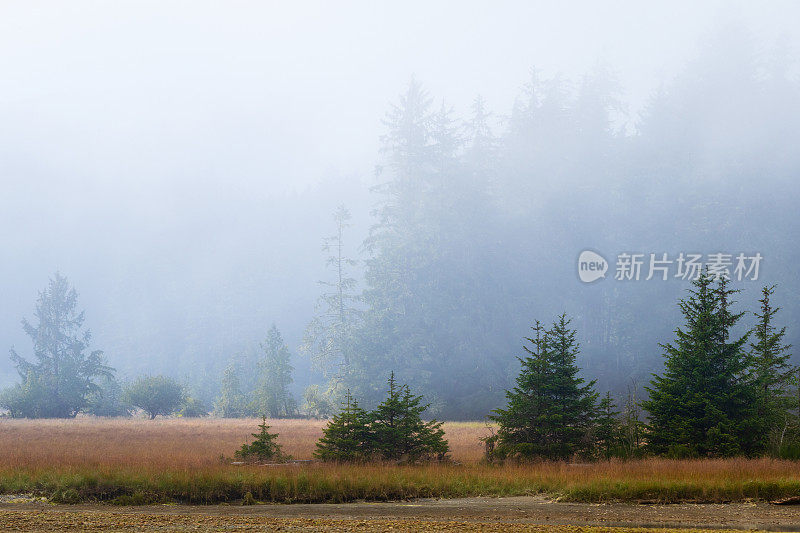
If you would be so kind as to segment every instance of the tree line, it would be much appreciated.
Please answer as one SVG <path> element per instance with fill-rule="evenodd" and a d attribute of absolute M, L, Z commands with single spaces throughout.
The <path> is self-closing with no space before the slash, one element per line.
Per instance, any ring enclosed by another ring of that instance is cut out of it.
<path fill-rule="evenodd" d="M 788 294 L 798 294 L 798 279 L 791 266 L 800 263 L 799 247 L 787 245 L 800 228 L 795 214 L 800 156 L 791 141 L 800 135 L 800 86 L 780 58 L 751 48 L 746 37 L 732 33 L 702 48 L 698 57 L 652 98 L 630 131 L 621 130 L 613 119 L 624 112 L 613 77 L 601 69 L 578 80 L 546 79 L 534 71 L 510 108 L 493 111 L 480 96 L 460 115 L 413 79 L 385 114 L 380 164 L 375 167 L 372 227 L 362 232 L 345 208 L 337 209 L 331 234 L 324 242 L 329 269 L 314 317 L 286 317 L 296 327 L 308 323 L 300 350 L 320 374 L 297 402 L 275 389 L 292 372 L 281 362 L 275 372 L 267 358 L 285 359 L 282 349 L 253 348 L 234 355 L 218 352 L 226 328 L 207 328 L 198 334 L 193 356 L 171 360 L 167 355 L 187 347 L 183 339 L 156 340 L 149 363 L 177 375 L 192 374 L 191 394 L 226 416 L 288 416 L 293 411 L 326 418 L 338 410 L 348 389 L 366 405 L 374 406 L 382 399 L 386 371 L 393 368 L 399 379 L 427 396 L 431 414 L 442 419 L 477 419 L 501 405 L 517 373 L 517 339 L 532 317 L 549 315 L 553 301 L 570 313 L 584 343 L 577 361 L 598 388 L 621 400 L 632 381 L 642 385 L 663 361 L 651 340 L 667 338 L 678 315 L 672 305 L 651 305 L 677 299 L 681 281 L 579 285 L 572 269 L 576 252 L 588 246 L 609 254 L 621 251 L 760 250 L 772 278 Z M 800 314 L 797 298 L 785 299 L 786 322 L 795 322 Z M 130 330 L 125 336 L 157 339 L 151 331 Z M 37 383 L 29 382 L 30 396 L 52 384 Z M 797 343 L 798 331 L 787 332 L 787 342 Z M 329 195 L 345 196 L 344 188 Z"/>
<path fill-rule="evenodd" d="M 749 314 L 756 323 L 736 333 L 740 321 L 749 313 L 733 311 L 737 289 L 731 289 L 728 278 L 711 276 L 706 270 L 694 281 L 687 297 L 678 302 L 685 321 L 675 331 L 675 340 L 664 344 L 665 372 L 653 376 L 646 389 L 650 396 L 640 403 L 630 394 L 621 412 L 608 392 L 601 398 L 595 388 L 596 382 L 580 378 L 576 358 L 580 349 L 568 316 L 562 313 L 549 328 L 536 321 L 524 346 L 515 387 L 506 392 L 506 407 L 494 410 L 487 418 L 494 424 L 492 435 L 484 439 L 487 461 L 633 458 L 651 455 L 679 458 L 775 455 L 800 459 L 800 383 L 797 369 L 789 364 L 790 347 L 783 342 L 787 329 L 776 324 L 777 307 L 771 302 L 775 286 L 762 287 L 759 309 Z M 372 412 L 364 411 L 347 390 L 342 410 L 329 421 L 313 455 L 319 460 L 341 462 L 443 460 L 449 448 L 439 421 L 424 422 L 421 416 L 428 406 L 421 404 L 423 397 L 412 395 L 407 385 L 397 386 L 393 372 L 389 379 L 388 397 Z M 263 424 L 259 439 L 275 440 Z M 280 459 L 279 447 L 276 453 L 252 459 Z M 640 408 L 648 413 L 642 420 Z"/>
<path fill-rule="evenodd" d="M 631 381 L 643 384 L 662 361 L 651 339 L 666 338 L 677 315 L 672 305 L 653 306 L 652 301 L 672 301 L 680 295 L 681 281 L 595 284 L 590 288 L 575 282 L 572 266 L 577 252 L 589 246 L 602 251 L 759 250 L 770 264 L 770 275 L 791 295 L 799 288 L 791 266 L 797 262 L 797 247 L 786 246 L 797 229 L 796 204 L 800 160 L 784 131 L 798 132 L 800 85 L 779 64 L 749 50 L 746 37 L 722 34 L 651 100 L 630 133 L 620 129 L 612 118 L 624 112 L 613 76 L 601 69 L 574 82 L 542 78 L 535 70 L 510 109 L 494 114 L 481 96 L 460 114 L 413 79 L 385 113 L 380 164 L 375 168 L 373 222 L 366 236 L 352 230 L 347 210 L 336 211 L 335 230 L 326 242 L 331 270 L 302 347 L 326 379 L 306 394 L 321 410 L 336 408 L 347 389 L 372 405 L 380 399 L 386 369 L 393 368 L 399 378 L 425 393 L 437 418 L 476 419 L 500 405 L 518 370 L 514 357 L 518 335 L 529 326 L 529 316 L 547 316 L 553 301 L 570 310 L 585 342 L 578 361 L 603 389 L 622 397 Z M 796 299 L 787 299 L 785 311 L 792 321 L 799 315 Z"/>
<path fill-rule="evenodd" d="M 750 314 L 756 324 L 744 330 L 739 322 L 749 314 L 732 310 L 738 289 L 731 289 L 727 278 L 716 279 L 704 271 L 693 283 L 688 296 L 678 303 L 685 322 L 676 329 L 673 342 L 662 344 L 665 369 L 659 376 L 654 374 L 646 390 L 649 396 L 639 403 L 629 394 L 621 414 L 609 393 L 599 399 L 594 380 L 589 382 L 578 376 L 576 332 L 565 315 L 561 315 L 549 329 L 536 322 L 526 345 L 515 387 L 507 392 L 507 407 L 497 410 L 489 417 L 499 428 L 486 442 L 488 457 L 497 459 L 526 458 L 568 459 L 577 456 L 588 458 L 635 457 L 647 454 L 674 457 L 712 457 L 772 455 L 800 457 L 800 391 L 797 368 L 789 364 L 790 347 L 783 342 L 787 329 L 776 324 L 775 317 L 779 310 L 771 301 L 775 286 L 763 287 L 760 309 Z M 647 413 L 646 419 L 640 416 L 641 410 Z"/>
<path fill-rule="evenodd" d="M 14 418 L 72 418 L 80 413 L 111 417 L 130 416 L 135 411 L 140 410 L 149 417 L 173 415 L 185 417 L 209 416 L 211 409 L 187 387 L 171 377 L 162 375 L 142 375 L 127 383 L 121 383 L 101 350 L 90 350 L 91 332 L 84 328 L 85 315 L 77 306 L 77 292 L 63 275 L 56 273 L 37 299 L 33 323 L 23 319 L 23 329 L 32 341 L 33 358 L 28 360 L 12 348 L 10 355 L 19 375 L 19 383 L 0 391 L 0 407 Z M 212 410 L 220 416 L 267 416 L 274 417 L 297 416 L 296 401 L 287 389 L 292 382 L 289 352 L 278 329 L 273 325 L 268 331 L 266 340 L 261 344 L 261 352 L 248 371 L 253 383 L 245 396 L 232 366 L 222 378 L 222 391 Z"/>
<path fill-rule="evenodd" d="M 662 344 L 665 369 L 646 385 L 647 397 L 640 402 L 632 388 L 620 409 L 609 392 L 600 398 L 595 382 L 579 376 L 577 331 L 566 314 L 560 314 L 549 328 L 536 321 L 526 337 L 515 386 L 506 392 L 506 405 L 488 414 L 494 433 L 485 440 L 488 460 L 543 458 L 549 459 L 635 457 L 650 454 L 674 457 L 709 457 L 774 455 L 800 458 L 800 382 L 798 369 L 790 364 L 790 346 L 785 343 L 786 329 L 775 319 L 781 309 L 773 304 L 775 286 L 762 287 L 759 309 L 749 312 L 735 310 L 737 290 L 731 287 L 729 279 L 702 272 L 692 283 L 687 296 L 677 304 L 684 319 L 671 342 Z M 77 312 L 77 294 L 63 275 L 56 274 L 37 300 L 35 325 L 23 320 L 23 327 L 33 341 L 34 362 L 11 350 L 21 381 L 0 393 L 0 406 L 14 417 L 73 417 L 82 412 L 104 416 L 128 415 L 133 408 L 139 408 L 152 419 L 159 415 L 206 416 L 210 410 L 187 394 L 175 380 L 162 376 L 141 376 L 122 389 L 100 350 L 89 351 L 91 334 L 83 328 L 84 312 Z M 331 418 L 314 455 L 321 460 L 352 461 L 444 458 L 448 448 L 440 422 L 423 420 L 423 414 L 430 406 L 406 384 L 398 385 L 394 372 L 389 376 L 387 397 L 372 411 L 364 410 L 349 389 L 345 390 L 342 405 Z M 286 388 L 291 379 L 288 351 L 277 328 L 273 325 L 261 347 L 265 356 L 254 365 L 256 388 L 248 403 L 232 367 L 225 373 L 223 387 L 215 406 L 218 416 L 297 416 L 297 406 Z"/>

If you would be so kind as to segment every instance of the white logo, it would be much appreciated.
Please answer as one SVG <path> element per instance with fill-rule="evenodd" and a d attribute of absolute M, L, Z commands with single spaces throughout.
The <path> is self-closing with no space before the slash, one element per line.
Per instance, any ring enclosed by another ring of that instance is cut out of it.
<path fill-rule="evenodd" d="M 608 262 L 600 255 L 590 250 L 585 250 L 580 253 L 578 260 L 578 274 L 581 281 L 585 283 L 590 283 L 604 277 L 608 269 Z"/>
<path fill-rule="evenodd" d="M 747 280 L 757 281 L 764 258 L 758 251 L 752 254 L 719 252 L 706 254 L 698 253 L 680 252 L 677 256 L 666 253 L 621 252 L 617 254 L 613 278 L 618 281 L 660 280 L 665 281 L 672 279 L 697 280 L 704 273 L 714 281 L 722 279 L 742 281 Z M 578 256 L 578 276 L 583 283 L 590 283 L 605 277 L 610 265 L 603 256 L 591 250 L 584 250 Z"/>

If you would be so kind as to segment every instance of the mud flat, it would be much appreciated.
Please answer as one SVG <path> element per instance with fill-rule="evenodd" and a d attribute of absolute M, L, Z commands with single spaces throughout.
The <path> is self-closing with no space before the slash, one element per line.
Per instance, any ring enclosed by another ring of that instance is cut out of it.
<path fill-rule="evenodd" d="M 661 529 L 800 531 L 800 506 L 777 506 L 766 503 L 692 504 L 655 505 L 626 503 L 591 504 L 558 502 L 540 496 L 536 497 L 433 499 L 402 502 L 329 504 L 261 505 L 246 506 L 234 505 L 195 506 L 165 505 L 130 507 L 91 504 L 71 505 L 55 505 L 35 500 L 21 499 L 0 504 L 0 531 L 347 531 L 538 531 L 599 533 L 631 531 L 656 528 Z"/>

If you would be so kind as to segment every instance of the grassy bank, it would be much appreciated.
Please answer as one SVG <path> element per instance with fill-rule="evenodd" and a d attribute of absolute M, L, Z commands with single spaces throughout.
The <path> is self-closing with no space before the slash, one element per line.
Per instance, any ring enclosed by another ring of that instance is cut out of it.
<path fill-rule="evenodd" d="M 699 460 L 672 460 L 656 459 L 576 465 L 553 463 L 496 466 L 480 464 L 481 450 L 479 438 L 487 429 L 480 423 L 450 423 L 445 426 L 457 464 L 410 466 L 384 465 L 336 465 L 314 464 L 271 466 L 239 466 L 220 463 L 220 454 L 230 455 L 252 432 L 256 421 L 228 420 L 167 420 L 161 421 L 80 419 L 67 421 L 24 421 L 0 420 L 0 493 L 33 493 L 64 502 L 101 501 L 130 504 L 168 502 L 207 504 L 239 501 L 248 491 L 259 502 L 333 502 L 398 500 L 425 497 L 499 496 L 545 493 L 571 501 L 598 502 L 615 500 L 673 502 L 687 501 L 710 502 L 740 501 L 750 499 L 767 500 L 800 495 L 800 463 L 765 459 Z M 274 425 L 287 452 L 300 459 L 309 458 L 323 423 L 304 421 L 274 421 Z"/>
<path fill-rule="evenodd" d="M 443 465 L 413 466 L 369 465 L 218 466 L 201 469 L 159 469 L 123 466 L 96 468 L 77 467 L 5 468 L 0 472 L 0 492 L 11 493 L 33 492 L 67 504 L 85 501 L 107 501 L 126 504 L 173 502 L 204 504 L 230 502 L 241 499 L 249 491 L 257 501 L 282 503 L 343 502 L 359 500 L 383 501 L 427 497 L 499 496 L 546 493 L 571 501 L 596 502 L 610 501 L 705 502 L 743 501 L 748 499 L 767 500 L 800 495 L 800 478 L 796 464 L 763 460 L 699 461 L 646 460 L 627 463 L 603 463 L 587 466 L 545 463 L 531 466 Z"/>

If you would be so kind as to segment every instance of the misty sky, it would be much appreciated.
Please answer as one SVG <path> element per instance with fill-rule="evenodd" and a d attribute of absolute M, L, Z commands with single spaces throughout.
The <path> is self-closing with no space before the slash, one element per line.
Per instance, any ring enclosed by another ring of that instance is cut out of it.
<path fill-rule="evenodd" d="M 782 36 L 796 43 L 796 17 L 784 16 L 792 2 L 636 2 L 457 2 L 80 2 L 24 2 L 0 4 L 1 136 L 4 163 L 34 170 L 50 186 L 60 183 L 115 202 L 170 202 L 188 186 L 216 191 L 239 187 L 283 188 L 300 186 L 330 175 L 368 173 L 376 157 L 381 114 L 413 74 L 431 91 L 462 110 L 480 92 L 492 109 L 508 109 L 534 66 L 546 76 L 561 74 L 573 80 L 602 66 L 617 76 L 632 118 L 651 93 L 683 66 L 705 35 L 722 25 L 744 21 L 756 37 L 774 40 Z"/>
<path fill-rule="evenodd" d="M 102 341 L 102 325 L 122 318 L 110 316 L 114 294 L 126 293 L 125 320 L 140 319 L 139 329 L 165 315 L 180 313 L 190 304 L 219 303 L 216 315 L 186 320 L 182 327 L 211 327 L 219 320 L 235 320 L 242 302 L 220 303 L 230 291 L 247 292 L 247 282 L 262 274 L 273 290 L 262 323 L 290 312 L 310 315 L 322 258 L 318 246 L 327 230 L 334 203 L 303 211 L 288 208 L 292 198 L 322 181 L 351 199 L 355 187 L 370 183 L 372 167 L 378 162 L 382 115 L 413 75 L 434 95 L 464 111 L 478 93 L 499 113 L 508 111 L 534 67 L 546 77 L 561 75 L 572 80 L 604 68 L 617 78 L 627 113 L 618 118 L 618 127 L 632 128 L 647 99 L 682 68 L 709 34 L 729 24 L 746 26 L 756 40 L 770 46 L 782 41 L 796 52 L 799 39 L 800 4 L 793 2 L 531 2 L 159 2 L 5 1 L 0 4 L 0 293 L 0 354 L 13 343 L 28 351 L 18 320 L 32 313 L 35 295 L 58 268 L 79 286 L 92 328 Z M 239 258 L 255 245 L 252 271 L 241 273 L 238 259 L 226 264 L 226 251 Z M 283 226 L 305 227 L 306 241 L 286 241 Z M 286 280 L 294 276 L 309 286 L 304 294 L 288 294 Z M 263 229 L 252 226 L 256 211 L 263 212 Z M 218 278 L 218 285 L 198 291 L 197 284 Z M 296 342 L 301 325 L 290 327 L 287 337 Z"/>

